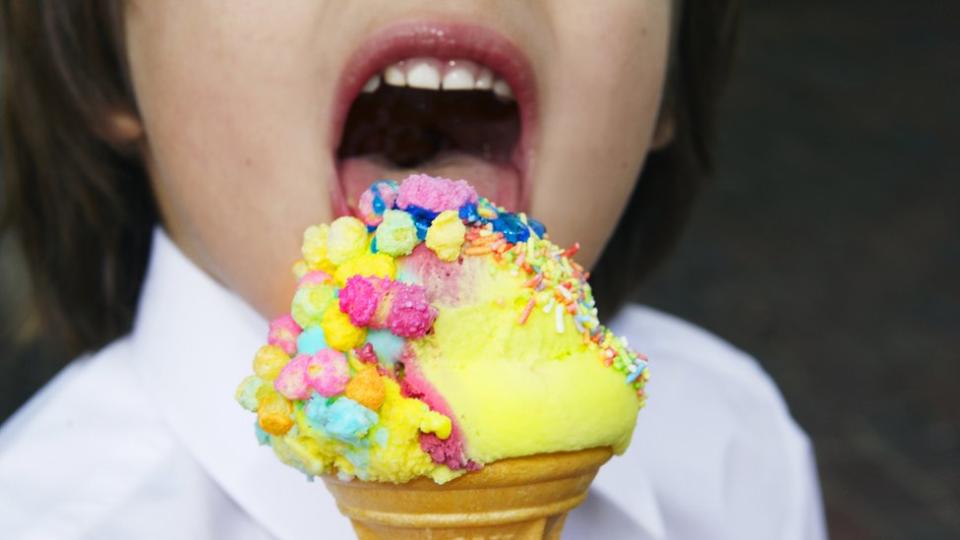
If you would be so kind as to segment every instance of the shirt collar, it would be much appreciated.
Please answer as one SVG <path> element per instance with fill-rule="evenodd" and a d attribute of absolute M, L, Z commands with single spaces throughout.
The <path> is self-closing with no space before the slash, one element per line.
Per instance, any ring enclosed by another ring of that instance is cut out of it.
<path fill-rule="evenodd" d="M 153 402 L 158 404 L 172 431 L 205 471 L 255 520 L 275 537 L 286 539 L 301 538 L 313 534 L 321 527 L 328 538 L 353 538 L 349 521 L 339 515 L 331 494 L 318 482 L 307 482 L 302 473 L 279 462 L 269 449 L 256 444 L 252 416 L 233 400 L 234 390 L 242 379 L 250 373 L 253 354 L 265 340 L 267 322 L 236 295 L 224 288 L 190 261 L 159 227 L 154 233 L 151 257 L 131 338 L 133 363 Z M 662 536 L 663 525 L 651 486 L 645 477 L 627 489 L 604 490 L 603 498 L 623 509 L 624 526 L 653 538 Z M 572 526 L 578 521 L 576 511 L 569 521 Z M 640 468 L 633 472 L 642 476 Z"/>

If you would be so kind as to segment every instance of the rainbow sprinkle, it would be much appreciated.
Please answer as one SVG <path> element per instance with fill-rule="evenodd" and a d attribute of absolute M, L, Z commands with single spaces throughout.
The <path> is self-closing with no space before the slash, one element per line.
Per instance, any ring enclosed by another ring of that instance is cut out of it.
<path fill-rule="evenodd" d="M 587 345 L 596 348 L 601 362 L 623 374 L 626 382 L 635 388 L 640 399 L 644 399 L 644 388 L 649 376 L 646 357 L 633 352 L 622 338 L 618 338 L 600 324 L 588 280 L 590 274 L 572 258 L 581 249 L 578 242 L 564 250 L 550 242 L 544 226 L 524 213 L 512 213 L 489 200 L 464 190 L 464 185 L 447 180 L 415 175 L 412 179 L 418 183 L 415 196 L 390 197 L 393 205 L 384 204 L 379 192 L 387 185 L 392 190 L 401 189 L 396 182 L 386 180 L 378 181 L 361 200 L 374 200 L 376 205 L 361 205 L 361 218 L 370 226 L 381 223 L 384 213 L 400 208 L 410 213 L 419 230 L 428 230 L 441 208 L 456 210 L 466 228 L 460 256 L 478 257 L 489 256 L 497 262 L 529 277 L 525 284 L 531 291 L 531 297 L 517 315 L 517 324 L 524 325 L 533 310 L 539 307 L 545 314 L 553 314 L 556 332 L 563 333 L 571 322 Z M 447 196 L 439 192 L 446 184 L 454 195 Z"/>
<path fill-rule="evenodd" d="M 497 216 L 492 220 L 481 217 L 468 227 L 463 254 L 469 256 L 492 256 L 502 265 L 508 265 L 528 276 L 525 286 L 531 290 L 530 299 L 518 314 L 517 324 L 525 324 L 532 311 L 539 306 L 545 314 L 554 314 L 557 333 L 565 332 L 568 314 L 575 329 L 582 335 L 584 343 L 597 349 L 600 362 L 624 375 L 626 383 L 635 387 L 639 400 L 645 401 L 644 387 L 649 379 L 648 359 L 630 349 L 624 338 L 618 337 L 600 324 L 591 289 L 587 281 L 589 274 L 572 258 L 580 249 L 579 242 L 563 250 L 552 243 L 542 226 L 537 223 L 537 230 L 530 225 L 531 221 L 524 213 L 512 214 L 504 208 L 493 206 L 490 201 L 481 197 L 477 207 L 496 209 L 486 214 Z M 508 220 L 521 223 L 527 228 L 526 234 L 516 234 L 524 239 L 510 243 L 500 231 L 496 220 Z"/>

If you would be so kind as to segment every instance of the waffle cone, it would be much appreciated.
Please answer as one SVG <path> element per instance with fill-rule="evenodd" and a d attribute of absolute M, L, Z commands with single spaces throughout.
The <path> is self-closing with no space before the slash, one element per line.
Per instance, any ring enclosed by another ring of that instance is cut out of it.
<path fill-rule="evenodd" d="M 324 482 L 335 497 L 340 511 L 351 520 L 359 540 L 406 539 L 524 540 L 559 539 L 566 515 L 586 498 L 588 488 L 598 470 L 613 454 L 608 447 L 571 452 L 543 454 L 498 461 L 442 485 L 427 479 L 417 479 L 404 484 L 339 480 L 335 477 L 325 477 Z"/>

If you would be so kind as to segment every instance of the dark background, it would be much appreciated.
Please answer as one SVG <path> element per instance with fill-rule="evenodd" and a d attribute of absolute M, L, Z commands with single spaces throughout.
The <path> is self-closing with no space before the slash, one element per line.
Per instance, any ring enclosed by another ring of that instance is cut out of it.
<path fill-rule="evenodd" d="M 833 538 L 960 538 L 960 168 L 955 144 L 960 144 L 960 6 L 958 2 L 822 0 L 814 1 L 748 1 L 738 64 L 723 112 L 718 174 L 702 198 L 688 234 L 676 254 L 641 291 L 640 300 L 695 321 L 755 355 L 780 386 L 795 417 L 814 439 Z"/>
<path fill-rule="evenodd" d="M 640 291 L 638 299 L 694 321 L 756 356 L 782 389 L 794 415 L 815 442 L 831 532 L 833 538 L 960 538 L 960 168 L 954 144 L 960 143 L 960 10 L 954 0 L 933 1 L 857 0 L 747 0 L 738 65 L 722 112 L 718 169 L 675 256 Z M 23 277 L 7 241 L 0 266 L 0 422 L 61 366 L 63 358 L 54 343 L 28 342 L 14 352 L 13 342 L 33 324 L 17 303 L 23 292 Z"/>

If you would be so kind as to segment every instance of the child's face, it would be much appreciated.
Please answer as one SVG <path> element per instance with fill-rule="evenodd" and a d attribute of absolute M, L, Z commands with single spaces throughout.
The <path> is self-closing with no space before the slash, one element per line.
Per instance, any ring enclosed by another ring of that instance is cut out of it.
<path fill-rule="evenodd" d="M 128 2 L 126 16 L 127 45 L 134 88 L 146 136 L 144 144 L 152 181 L 168 232 L 193 260 L 268 316 L 282 311 L 293 282 L 287 270 L 298 253 L 301 232 L 307 225 L 328 221 L 355 200 L 365 184 L 382 177 L 402 179 L 409 170 L 471 180 L 483 194 L 513 209 L 525 210 L 545 223 L 553 240 L 562 245 L 582 241 L 581 262 L 593 264 L 614 227 L 639 173 L 654 133 L 668 50 L 670 0 L 542 0 L 439 3 L 431 0 L 237 2 L 233 0 L 143 0 Z M 447 73 L 446 85 L 481 85 L 479 92 L 404 89 L 390 84 L 398 72 L 391 69 L 374 94 L 360 94 L 363 83 L 399 60 L 428 56 L 445 62 L 403 63 L 411 85 L 433 85 Z M 515 98 L 500 99 L 481 82 L 484 64 L 508 82 Z M 469 59 L 478 65 L 456 63 L 456 73 L 445 61 Z"/>

